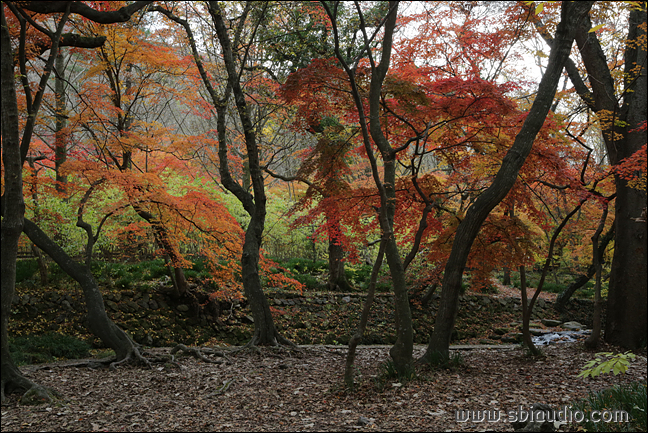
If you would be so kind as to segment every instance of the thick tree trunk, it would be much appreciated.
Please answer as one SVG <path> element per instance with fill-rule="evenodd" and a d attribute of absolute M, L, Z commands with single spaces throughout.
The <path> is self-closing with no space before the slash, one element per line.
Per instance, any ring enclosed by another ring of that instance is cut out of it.
<path fill-rule="evenodd" d="M 610 163 L 614 166 L 629 157 L 646 144 L 647 136 L 645 125 L 647 118 L 647 104 L 646 45 L 640 41 L 646 38 L 646 9 L 637 8 L 630 11 L 627 42 L 624 63 L 624 91 L 622 98 L 623 104 L 619 108 L 614 82 L 601 46 L 595 34 L 590 32 L 591 24 L 589 18 L 579 27 L 576 39 L 580 53 L 590 79 L 591 91 L 586 87 L 576 72 L 570 72 L 570 77 L 579 94 L 592 110 L 601 115 L 603 135 Z M 646 243 L 647 239 L 647 223 L 638 223 L 634 219 L 639 217 L 646 204 L 646 192 L 628 187 L 626 180 L 615 177 L 617 196 L 615 206 L 615 247 L 610 276 L 606 321 L 605 340 L 609 343 L 632 349 L 647 344 L 647 284 L 648 276 Z"/>
<path fill-rule="evenodd" d="M 446 360 L 449 356 L 450 339 L 456 318 L 462 276 L 469 252 L 483 222 L 491 211 L 506 195 L 515 183 L 519 170 L 530 152 L 533 142 L 549 111 L 565 62 L 569 55 L 574 38 L 575 30 L 580 22 L 588 13 L 593 2 L 564 2 L 562 7 L 561 22 L 558 27 L 546 71 L 540 83 L 536 99 L 513 145 L 505 157 L 492 185 L 482 194 L 468 210 L 464 219 L 459 225 L 444 274 L 441 297 L 434 329 L 426 353 L 420 361 L 428 364 L 439 355 Z"/>
<path fill-rule="evenodd" d="M 263 229 L 263 223 L 257 219 L 252 218 L 246 232 L 241 263 L 242 263 L 242 276 L 245 295 L 248 300 L 254 320 L 254 334 L 252 340 L 247 344 L 251 346 L 262 345 L 273 345 L 283 344 L 292 345 L 292 343 L 280 335 L 275 327 L 273 318 L 267 300 L 260 283 L 259 267 L 260 245 L 260 239 Z"/>
<path fill-rule="evenodd" d="M 15 290 L 18 243 L 23 228 L 25 206 L 23 196 L 22 173 L 22 163 L 20 149 L 18 109 L 15 90 L 12 49 L 3 7 L 0 13 L 0 74 L 1 78 L 0 95 L 2 154 L 4 177 L 4 193 L 1 199 L 2 220 L 1 225 L 0 287 L 1 293 L 0 318 L 1 400 L 5 401 L 5 396 L 15 391 L 23 391 L 36 390 L 39 394 L 38 398 L 46 401 L 50 399 L 45 389 L 35 384 L 23 376 L 14 363 L 9 352 L 8 331 L 8 321 L 11 314 L 11 306 Z"/>
<path fill-rule="evenodd" d="M 647 251 L 646 250 L 647 235 L 646 222 L 635 222 L 632 218 L 638 218 L 646 204 L 646 196 L 645 192 L 628 188 L 624 179 L 617 182 L 617 197 L 615 205 L 615 216 L 616 226 L 615 246 L 610 277 L 606 314 L 605 342 L 630 349 L 640 348 L 646 345 L 647 337 L 647 324 L 646 320 L 647 308 L 647 284 L 648 278 L 646 266 Z"/>
<path fill-rule="evenodd" d="M 124 331 L 115 324 L 107 315 L 103 301 L 102 295 L 93 276 L 88 267 L 78 263 L 70 258 L 61 247 L 54 242 L 39 228 L 31 221 L 25 218 L 23 230 L 30 240 L 53 259 L 65 272 L 78 282 L 83 291 L 87 307 L 87 318 L 90 330 L 93 334 L 101 339 L 104 344 L 114 350 L 116 355 L 116 362 L 121 362 L 129 360 L 144 360 L 133 342 Z"/>

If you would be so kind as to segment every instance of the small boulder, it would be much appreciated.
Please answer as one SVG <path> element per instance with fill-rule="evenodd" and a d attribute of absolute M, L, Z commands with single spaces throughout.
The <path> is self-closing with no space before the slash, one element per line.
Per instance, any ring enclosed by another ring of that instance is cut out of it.
<path fill-rule="evenodd" d="M 574 321 L 569 321 L 571 322 L 566 322 L 561 325 L 563 329 L 575 331 L 587 328 L 585 326 L 579 323 Z"/>
<path fill-rule="evenodd" d="M 548 319 L 542 319 L 541 322 L 546 326 L 550 327 L 554 327 L 558 326 L 562 324 L 562 322 L 558 320 Z"/>

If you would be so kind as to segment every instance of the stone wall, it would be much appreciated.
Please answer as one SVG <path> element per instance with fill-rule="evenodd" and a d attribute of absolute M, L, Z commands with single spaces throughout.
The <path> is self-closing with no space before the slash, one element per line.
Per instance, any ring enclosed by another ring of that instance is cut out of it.
<path fill-rule="evenodd" d="M 250 339 L 253 329 L 253 319 L 245 303 L 223 303 L 208 312 L 188 302 L 175 301 L 167 294 L 168 288 L 126 290 L 108 289 L 103 296 L 109 316 L 139 343 L 152 346 L 168 346 L 176 343 L 193 344 L 217 343 L 240 344 Z M 276 312 L 277 327 L 284 335 L 299 344 L 346 344 L 355 329 L 366 295 L 358 293 L 305 293 L 281 292 L 268 294 L 270 304 Z M 10 324 L 10 335 L 25 335 L 33 333 L 55 332 L 86 337 L 99 346 L 99 341 L 88 335 L 85 323 L 85 304 L 80 290 L 53 289 L 49 291 L 19 289 L 14 297 Z M 494 344 L 508 333 L 518 333 L 521 316 L 520 299 L 510 298 L 499 299 L 477 294 L 467 294 L 460 297 L 460 307 L 454 337 L 456 342 L 478 339 Z M 393 344 L 393 296 L 389 294 L 377 294 L 364 344 Z M 545 318 L 577 321 L 591 327 L 592 301 L 572 300 L 565 316 L 559 317 L 550 303 L 539 299 L 534 310 L 533 320 Z M 424 308 L 416 298 L 412 300 L 416 343 L 426 344 L 433 326 L 439 297 L 436 293 L 429 305 Z"/>

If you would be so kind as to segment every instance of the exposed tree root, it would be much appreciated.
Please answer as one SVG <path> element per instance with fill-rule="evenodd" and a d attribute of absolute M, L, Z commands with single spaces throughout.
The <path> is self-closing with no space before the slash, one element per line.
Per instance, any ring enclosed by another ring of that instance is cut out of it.
<path fill-rule="evenodd" d="M 267 343 L 261 343 L 261 338 L 255 333 L 252 339 L 245 345 L 229 351 L 230 355 L 245 351 L 249 351 L 258 355 L 263 355 L 261 348 L 262 347 L 266 348 L 272 351 L 278 351 L 287 353 L 289 357 L 294 353 L 303 353 L 301 349 L 296 344 L 277 333 L 275 335 L 271 342 Z M 273 354 L 269 353 L 273 356 L 277 356 L 282 357 L 277 354 Z"/>
<path fill-rule="evenodd" d="M 181 351 L 192 356 L 197 359 L 201 360 L 208 363 L 222 364 L 227 361 L 219 360 L 215 360 L 207 357 L 206 355 L 212 355 L 222 357 L 226 359 L 229 364 L 231 361 L 224 352 L 216 351 L 210 348 L 206 348 L 188 347 L 182 344 L 177 344 L 171 351 L 171 362 L 175 362 L 174 354 Z"/>
<path fill-rule="evenodd" d="M 1 399 L 3 403 L 7 395 L 16 392 L 26 390 L 19 402 L 24 405 L 38 405 L 52 402 L 59 394 L 56 390 L 35 383 L 25 377 L 17 371 L 7 375 L 7 378 L 3 378 L 1 385 Z"/>

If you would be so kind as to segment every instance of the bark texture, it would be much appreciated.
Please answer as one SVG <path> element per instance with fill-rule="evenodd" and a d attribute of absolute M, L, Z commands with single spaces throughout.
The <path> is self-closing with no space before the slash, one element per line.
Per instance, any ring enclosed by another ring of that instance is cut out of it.
<path fill-rule="evenodd" d="M 646 121 L 648 97 L 646 67 L 646 8 L 635 8 L 630 11 L 625 59 L 623 95 L 617 96 L 615 84 L 603 50 L 595 33 L 590 31 L 591 23 L 588 17 L 578 28 L 576 39 L 580 53 L 588 74 L 591 90 L 586 87 L 578 74 L 573 70 L 569 75 L 580 96 L 599 117 L 610 163 L 614 165 L 629 157 L 647 143 Z M 615 204 L 615 247 L 611 268 L 606 319 L 605 340 L 609 343 L 632 349 L 647 344 L 647 286 L 648 282 L 647 253 L 647 223 L 637 221 L 646 205 L 646 191 L 630 188 L 625 179 L 615 176 L 617 197 Z"/>

